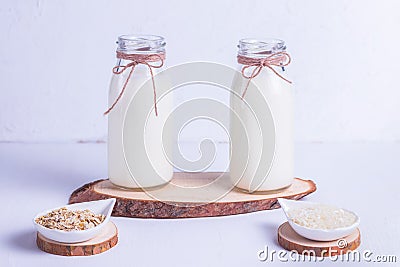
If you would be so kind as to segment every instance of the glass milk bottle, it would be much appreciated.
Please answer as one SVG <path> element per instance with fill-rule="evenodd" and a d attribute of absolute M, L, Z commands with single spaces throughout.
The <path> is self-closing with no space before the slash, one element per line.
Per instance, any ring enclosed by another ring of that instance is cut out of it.
<path fill-rule="evenodd" d="M 239 43 L 238 59 L 239 71 L 233 82 L 233 94 L 231 94 L 231 149 L 230 172 L 231 180 L 239 188 L 248 192 L 277 190 L 291 185 L 294 177 L 294 170 L 293 110 L 293 92 L 291 83 L 286 77 L 286 67 L 290 62 L 290 58 L 286 51 L 285 41 L 273 39 L 262 40 L 258 39 L 241 39 Z"/>
<path fill-rule="evenodd" d="M 118 38 L 117 63 L 113 70 L 109 94 L 109 109 L 104 113 L 108 115 L 108 173 L 110 181 L 115 185 L 128 188 L 149 188 L 166 184 L 171 180 L 173 173 L 173 168 L 166 156 L 165 150 L 169 145 L 165 143 L 168 138 L 163 141 L 163 135 L 167 130 L 163 126 L 172 105 L 171 101 L 155 102 L 168 88 L 167 84 L 156 75 L 162 70 L 165 57 L 165 42 L 163 37 L 151 35 L 125 35 Z"/>

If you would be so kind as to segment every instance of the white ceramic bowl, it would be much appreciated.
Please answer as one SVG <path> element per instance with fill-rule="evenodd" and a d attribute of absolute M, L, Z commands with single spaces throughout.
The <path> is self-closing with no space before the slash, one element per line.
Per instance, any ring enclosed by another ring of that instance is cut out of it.
<path fill-rule="evenodd" d="M 359 217 L 353 212 L 346 210 L 356 216 L 356 221 L 351 226 L 339 228 L 323 230 L 325 229 L 315 229 L 302 226 L 292 221 L 288 214 L 291 208 L 305 208 L 320 205 L 324 205 L 320 203 L 310 202 L 291 200 L 284 199 L 282 198 L 278 198 L 278 201 L 282 208 L 287 218 L 290 225 L 296 233 L 306 238 L 317 241 L 330 241 L 339 239 L 347 236 L 353 233 L 359 225 L 360 221 Z"/>
<path fill-rule="evenodd" d="M 45 237 L 52 240 L 64 243 L 74 243 L 86 241 L 98 235 L 105 225 L 109 222 L 113 208 L 115 204 L 116 200 L 114 197 L 109 199 L 87 202 L 78 203 L 69 205 L 65 205 L 41 212 L 42 213 L 37 214 L 33 220 L 36 229 L 40 233 Z M 43 226 L 39 224 L 35 221 L 38 217 L 42 216 L 52 211 L 64 207 L 65 207 L 71 210 L 83 210 L 87 209 L 97 214 L 101 214 L 105 215 L 105 220 L 100 224 L 92 228 L 85 230 L 64 231 L 56 229 L 50 229 Z"/>

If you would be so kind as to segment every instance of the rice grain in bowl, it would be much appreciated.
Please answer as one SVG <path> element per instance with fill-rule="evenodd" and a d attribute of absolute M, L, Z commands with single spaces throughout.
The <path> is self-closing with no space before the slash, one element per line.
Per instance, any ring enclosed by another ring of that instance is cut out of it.
<path fill-rule="evenodd" d="M 313 202 L 289 200 L 280 198 L 278 200 L 287 218 L 290 225 L 297 234 L 309 239 L 319 241 L 330 241 L 339 239 L 347 236 L 353 233 L 357 228 L 360 222 L 359 217 L 353 212 L 344 209 Z"/>

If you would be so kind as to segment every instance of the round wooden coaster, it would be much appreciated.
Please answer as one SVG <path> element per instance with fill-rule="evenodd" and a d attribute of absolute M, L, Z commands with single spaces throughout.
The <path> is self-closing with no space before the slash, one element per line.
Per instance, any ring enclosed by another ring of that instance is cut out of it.
<path fill-rule="evenodd" d="M 117 199 L 112 216 L 134 217 L 145 218 L 185 218 L 219 216 L 239 214 L 271 209 L 280 208 L 276 198 L 299 199 L 315 191 L 316 187 L 314 181 L 295 178 L 291 186 L 279 191 L 274 191 L 263 193 L 257 193 L 251 194 L 235 189 L 231 189 L 229 174 L 225 173 L 214 173 L 210 172 L 196 173 L 187 173 L 182 172 L 175 173 L 171 182 L 165 186 L 153 189 L 151 191 L 135 190 L 131 190 L 115 186 L 108 180 L 99 180 L 85 185 L 73 192 L 68 203 L 75 203 L 110 198 L 112 197 Z M 209 202 L 211 196 L 222 196 Z"/>
<path fill-rule="evenodd" d="M 38 231 L 37 236 L 37 246 L 42 250 L 48 253 L 64 256 L 88 256 L 98 254 L 108 250 L 116 245 L 118 241 L 118 234 L 117 229 L 114 223 L 110 222 L 105 227 L 103 232 L 98 236 L 90 240 L 84 242 L 76 243 L 62 243 L 48 239 L 42 235 Z"/>
<path fill-rule="evenodd" d="M 300 254 L 304 252 L 307 255 L 305 252 L 312 251 L 315 253 L 315 256 L 326 257 L 331 256 L 342 255 L 349 251 L 354 250 L 360 245 L 360 232 L 358 227 L 354 232 L 348 236 L 338 240 L 332 241 L 314 241 L 303 237 L 297 234 L 293 229 L 288 222 L 284 222 L 278 229 L 278 243 L 284 248 L 291 251 L 296 251 Z M 314 255 L 311 252 L 310 255 Z"/>

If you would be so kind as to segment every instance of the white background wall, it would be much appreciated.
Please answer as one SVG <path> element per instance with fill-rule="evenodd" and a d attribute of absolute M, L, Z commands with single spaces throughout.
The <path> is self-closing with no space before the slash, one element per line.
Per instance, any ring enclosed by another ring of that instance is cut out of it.
<path fill-rule="evenodd" d="M 397 82 L 399 78 L 400 48 L 399 30 L 400 26 L 400 1 L 351 1 L 347 0 L 337 1 L 267 1 L 263 0 L 243 1 L 214 1 L 210 0 L 194 1 L 104 1 L 96 0 L 80 1 L 76 0 L 62 1 L 49 0 L 27 1 L 5 0 L 0 6 L 0 77 L 1 81 L 0 112 L 0 142 L 66 142 L 106 140 L 106 118 L 102 114 L 107 106 L 107 91 L 115 54 L 115 40 L 118 35 L 129 33 L 148 33 L 162 35 L 167 38 L 167 64 L 172 65 L 194 60 L 214 61 L 235 66 L 237 40 L 244 37 L 276 37 L 286 40 L 289 51 L 294 59 L 290 69 L 292 79 L 295 83 L 296 105 L 296 142 L 334 142 L 338 141 L 359 142 L 400 142 L 400 89 Z M 187 91 L 176 97 L 182 99 L 199 94 L 200 90 Z M 204 132 L 213 136 L 223 142 L 225 137 L 216 130 Z M 200 92 L 217 99 L 219 92 L 208 89 Z M 198 128 L 189 133 L 201 132 Z M 186 138 L 198 138 L 189 134 Z"/>

